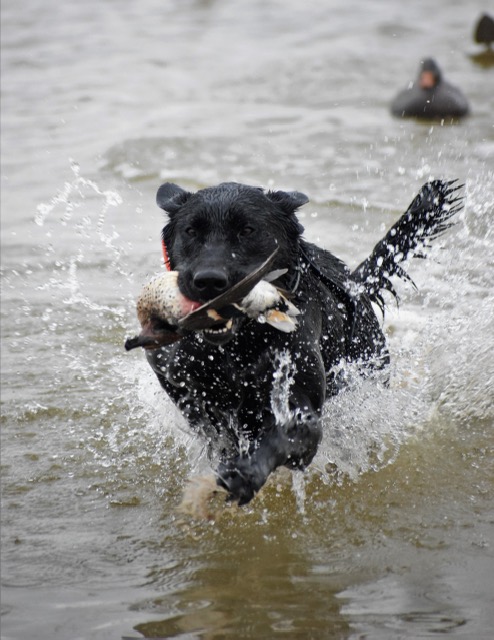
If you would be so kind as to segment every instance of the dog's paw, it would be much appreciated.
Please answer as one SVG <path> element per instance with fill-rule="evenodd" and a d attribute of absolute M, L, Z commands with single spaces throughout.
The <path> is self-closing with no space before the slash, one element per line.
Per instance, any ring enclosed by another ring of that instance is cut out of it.
<path fill-rule="evenodd" d="M 221 463 L 217 470 L 217 484 L 228 492 L 228 500 L 235 502 L 240 506 L 244 505 L 251 501 L 265 482 L 265 478 L 260 479 L 251 466 L 247 459 L 237 459 L 237 460 Z"/>

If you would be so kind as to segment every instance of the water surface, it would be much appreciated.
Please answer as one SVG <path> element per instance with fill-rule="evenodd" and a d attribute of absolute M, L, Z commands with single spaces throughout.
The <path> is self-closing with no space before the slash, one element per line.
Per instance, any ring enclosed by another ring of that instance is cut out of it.
<path fill-rule="evenodd" d="M 494 321 L 492 216 L 494 209 L 493 70 L 472 63 L 474 23 L 486 6 L 477 0 L 397 3 L 256 0 L 246 3 L 221 0 L 65 2 L 27 0 L 2 4 L 2 638 L 50 640 L 136 638 L 268 638 L 409 639 L 446 636 L 483 640 L 492 637 L 494 584 L 493 363 Z M 168 179 L 192 189 L 227 180 L 306 192 L 312 201 L 300 213 L 307 235 L 356 267 L 429 177 L 462 180 L 466 203 L 456 226 L 434 245 L 429 260 L 408 265 L 418 289 L 398 282 L 401 307 L 390 306 L 385 323 L 393 359 L 391 388 L 357 384 L 327 405 L 324 443 L 308 474 L 279 474 L 246 509 L 229 509 L 219 504 L 214 520 L 193 522 L 176 513 L 187 479 L 209 468 L 203 452 L 161 391 L 141 353 L 124 353 L 123 340 L 136 331 L 135 298 L 143 282 L 162 268 L 159 236 L 164 218 L 153 202 L 158 185 Z M 414 78 L 422 56 L 435 56 L 449 80 L 463 88 L 473 114 L 462 122 L 419 123 L 392 119 L 388 106 L 395 93 Z"/>

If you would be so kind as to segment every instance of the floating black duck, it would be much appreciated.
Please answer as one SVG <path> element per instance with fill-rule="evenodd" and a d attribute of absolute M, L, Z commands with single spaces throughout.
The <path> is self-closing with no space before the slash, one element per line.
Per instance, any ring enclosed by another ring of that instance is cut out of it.
<path fill-rule="evenodd" d="M 445 80 L 442 73 L 436 62 L 431 57 L 422 61 L 417 79 L 410 87 L 400 92 L 393 101 L 391 107 L 392 114 L 398 117 L 410 117 L 424 119 L 460 118 L 468 114 L 469 110 L 468 102 L 462 91 Z"/>

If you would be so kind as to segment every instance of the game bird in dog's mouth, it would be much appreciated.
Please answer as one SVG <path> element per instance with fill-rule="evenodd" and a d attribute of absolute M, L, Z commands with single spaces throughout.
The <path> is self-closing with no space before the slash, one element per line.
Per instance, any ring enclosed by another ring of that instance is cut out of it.
<path fill-rule="evenodd" d="M 397 296 L 390 278 L 395 276 L 410 280 L 402 265 L 406 259 L 423 254 L 430 241 L 445 231 L 462 205 L 458 182 L 434 180 L 425 184 L 402 216 L 374 248 L 367 259 L 352 270 L 330 252 L 306 241 L 295 211 L 309 200 L 300 192 L 269 191 L 237 183 L 225 183 L 191 193 L 172 183 L 164 183 L 157 192 L 157 203 L 170 217 L 161 234 L 167 271 L 144 287 L 137 303 L 141 334 L 126 341 L 127 350 L 141 346 L 161 385 L 205 443 L 215 467 L 215 484 L 226 491 L 229 499 L 241 505 L 251 500 L 278 466 L 302 471 L 314 460 L 322 435 L 321 411 L 327 398 L 340 392 L 346 383 L 338 373 L 342 361 L 357 364 L 363 376 L 389 366 L 389 353 L 375 306 L 384 311 L 384 290 Z M 281 354 L 290 361 L 286 411 L 280 412 L 274 406 Z"/>
<path fill-rule="evenodd" d="M 269 282 L 284 274 L 287 269 L 268 272 L 277 252 L 276 251 L 257 269 L 225 292 L 206 304 L 192 301 L 183 295 L 178 286 L 178 271 L 168 271 L 156 277 L 144 287 L 137 301 L 137 316 L 142 328 L 140 335 L 126 341 L 125 346 L 128 351 L 139 346 L 150 350 L 174 342 L 182 338 L 188 330 L 225 333 L 234 331 L 236 327 L 234 321 L 240 317 L 255 319 L 259 322 L 265 322 L 283 332 L 290 332 L 296 330 L 296 316 L 300 313 L 282 291 Z"/>

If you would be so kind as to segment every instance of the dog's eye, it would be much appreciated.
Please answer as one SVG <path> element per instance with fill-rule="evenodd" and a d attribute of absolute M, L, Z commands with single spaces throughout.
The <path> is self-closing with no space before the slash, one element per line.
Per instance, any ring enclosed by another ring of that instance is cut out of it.
<path fill-rule="evenodd" d="M 193 238 L 197 236 L 197 230 L 193 227 L 190 226 L 185 229 L 185 233 L 190 237 Z"/>
<path fill-rule="evenodd" d="M 250 235 L 254 232 L 254 228 L 250 226 L 247 225 L 240 230 L 239 234 L 241 237 L 245 237 Z"/>

